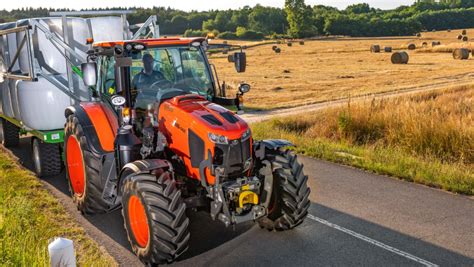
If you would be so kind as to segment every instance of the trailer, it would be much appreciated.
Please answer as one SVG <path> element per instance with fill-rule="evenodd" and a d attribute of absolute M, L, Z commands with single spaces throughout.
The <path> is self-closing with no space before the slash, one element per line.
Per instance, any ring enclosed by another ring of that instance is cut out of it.
<path fill-rule="evenodd" d="M 127 22 L 127 16 L 135 11 L 114 11 L 51 12 L 49 17 L 25 19 L 9 23 L 0 24 L 0 140 L 4 146 L 11 147 L 18 145 L 20 136 L 29 135 L 33 136 L 31 144 L 36 173 L 40 176 L 52 176 L 60 173 L 63 167 L 62 148 L 64 141 L 65 109 L 82 101 L 89 101 L 94 98 L 93 92 L 83 84 L 80 65 L 86 62 L 92 42 L 119 40 L 130 40 L 154 37 L 159 38 L 159 29 L 156 16 L 152 16 L 139 27 L 134 28 Z"/>

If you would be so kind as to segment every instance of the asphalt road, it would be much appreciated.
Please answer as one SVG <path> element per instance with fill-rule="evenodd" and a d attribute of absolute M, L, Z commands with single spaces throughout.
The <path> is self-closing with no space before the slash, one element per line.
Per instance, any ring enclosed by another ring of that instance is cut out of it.
<path fill-rule="evenodd" d="M 188 211 L 191 222 L 191 233 L 190 248 L 173 266 L 304 266 L 327 265 L 364 265 L 375 266 L 398 265 L 430 266 L 439 265 L 474 266 L 474 199 L 445 192 L 383 176 L 367 173 L 356 169 L 322 161 L 299 157 L 305 163 L 305 171 L 310 177 L 309 182 L 312 189 L 310 214 L 304 223 L 294 230 L 283 232 L 269 232 L 249 223 L 232 228 L 226 228 L 220 223 L 212 221 L 206 213 Z M 141 266 L 130 250 L 123 226 L 123 221 L 119 210 L 110 214 L 84 217 L 77 212 L 69 196 L 65 175 L 45 179 L 45 186 L 58 198 L 77 221 L 86 229 L 87 233 L 108 251 L 122 266 Z M 32 165 L 28 137 L 21 140 L 21 146 L 13 151 L 25 167 L 31 169 Z"/>

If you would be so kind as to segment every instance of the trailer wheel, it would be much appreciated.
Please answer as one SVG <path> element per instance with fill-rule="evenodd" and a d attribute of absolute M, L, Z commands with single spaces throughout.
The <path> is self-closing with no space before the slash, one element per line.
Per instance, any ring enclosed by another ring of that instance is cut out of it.
<path fill-rule="evenodd" d="M 88 149 L 88 140 L 84 134 L 83 129 L 78 119 L 75 115 L 70 115 L 67 120 L 65 130 L 64 148 L 66 173 L 70 191 L 73 199 L 77 207 L 82 213 L 87 214 L 103 213 L 111 209 L 102 197 L 102 193 L 104 188 L 101 181 L 100 172 L 100 168 L 102 164 L 100 156 L 93 153 Z"/>
<path fill-rule="evenodd" d="M 33 161 L 36 173 L 38 177 L 43 177 L 54 176 L 60 174 L 62 170 L 62 164 L 61 153 L 59 144 L 50 144 L 42 142 L 39 138 L 32 138 L 32 147 Z"/>
<path fill-rule="evenodd" d="M 310 189 L 307 185 L 308 177 L 303 172 L 303 165 L 298 162 L 297 157 L 294 153 L 288 150 L 271 150 L 265 157 L 272 165 L 273 175 L 274 179 L 273 190 L 268 211 L 268 215 L 260 219 L 258 222 L 261 228 L 265 228 L 270 231 L 275 230 L 279 231 L 291 229 L 301 224 L 308 213 L 310 202 L 308 198 L 310 194 Z"/>
<path fill-rule="evenodd" d="M 123 191 L 122 202 L 122 213 L 124 220 L 124 225 L 127 232 L 129 241 L 134 252 L 145 265 L 150 266 L 154 266 L 158 264 L 171 263 L 180 255 L 187 250 L 190 235 L 188 227 L 189 225 L 189 220 L 185 214 L 186 206 L 181 196 L 181 192 L 176 187 L 175 183 L 171 178 L 170 171 L 165 171 L 157 178 L 156 176 L 147 174 L 140 174 L 131 178 L 125 182 Z"/>
<path fill-rule="evenodd" d="M 0 122 L 0 139 L 2 144 L 6 147 L 14 147 L 19 145 L 19 136 L 20 128 L 8 121 L 1 117 Z"/>

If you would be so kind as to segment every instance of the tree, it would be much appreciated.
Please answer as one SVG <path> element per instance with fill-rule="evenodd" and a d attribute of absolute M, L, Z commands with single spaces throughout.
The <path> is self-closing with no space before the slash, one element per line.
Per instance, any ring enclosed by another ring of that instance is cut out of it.
<path fill-rule="evenodd" d="M 312 21 L 312 9 L 304 3 L 304 0 L 285 0 L 285 10 L 287 14 L 287 19 L 289 26 L 288 34 L 294 38 L 298 38 L 309 37 L 316 34 L 317 30 Z"/>
<path fill-rule="evenodd" d="M 365 3 L 359 3 L 361 4 L 357 4 L 351 5 L 346 8 L 346 12 L 356 14 L 360 14 L 369 13 L 372 11 L 374 11 L 370 8 L 369 4 Z"/>

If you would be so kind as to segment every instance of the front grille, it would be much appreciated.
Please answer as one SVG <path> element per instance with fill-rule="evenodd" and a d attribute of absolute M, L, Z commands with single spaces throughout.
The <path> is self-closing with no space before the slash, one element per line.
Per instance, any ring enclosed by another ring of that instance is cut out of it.
<path fill-rule="evenodd" d="M 250 138 L 242 142 L 240 139 L 236 140 L 230 140 L 228 145 L 216 145 L 215 151 L 214 164 L 224 167 L 225 172 L 224 175 L 230 178 L 236 178 L 242 175 L 244 171 L 244 165 L 246 161 L 250 159 L 251 155 L 250 150 Z"/>

